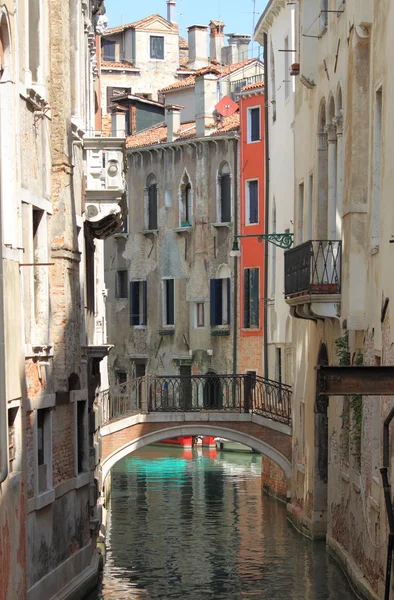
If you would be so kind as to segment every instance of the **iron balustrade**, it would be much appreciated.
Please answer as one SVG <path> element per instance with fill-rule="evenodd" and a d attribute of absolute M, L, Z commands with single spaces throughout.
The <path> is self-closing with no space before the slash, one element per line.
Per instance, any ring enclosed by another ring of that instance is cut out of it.
<path fill-rule="evenodd" d="M 304 294 L 341 294 L 341 259 L 342 245 L 341 241 L 325 240 L 316 240 L 303 243 L 284 252 L 285 264 L 285 297 Z"/>
<path fill-rule="evenodd" d="M 229 95 L 232 100 L 238 101 L 238 97 L 243 87 L 247 85 L 250 85 L 257 82 L 263 82 L 263 74 L 257 74 L 257 75 L 246 77 L 235 81 L 229 82 Z"/>
<path fill-rule="evenodd" d="M 134 379 L 101 392 L 102 419 L 103 424 L 141 412 L 145 413 L 156 412 L 194 412 L 221 411 L 241 413 L 253 413 L 290 425 L 291 421 L 291 387 L 287 385 L 255 375 L 245 374 L 235 374 L 211 375 L 175 376 L 147 376 Z"/>

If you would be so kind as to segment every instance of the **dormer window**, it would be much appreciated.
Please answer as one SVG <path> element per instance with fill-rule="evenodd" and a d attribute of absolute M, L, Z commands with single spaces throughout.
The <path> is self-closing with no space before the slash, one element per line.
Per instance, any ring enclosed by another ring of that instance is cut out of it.
<path fill-rule="evenodd" d="M 156 60 L 164 60 L 164 37 L 162 36 L 150 36 L 150 58 Z"/>

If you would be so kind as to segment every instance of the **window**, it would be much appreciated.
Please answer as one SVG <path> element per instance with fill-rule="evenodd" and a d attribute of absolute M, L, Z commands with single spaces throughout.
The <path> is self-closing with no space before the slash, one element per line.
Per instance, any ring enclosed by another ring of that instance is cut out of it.
<path fill-rule="evenodd" d="M 126 270 L 120 270 L 116 272 L 116 297 L 119 298 L 127 298 L 128 296 L 128 271 Z"/>
<path fill-rule="evenodd" d="M 11 473 L 17 471 L 16 464 L 17 443 L 16 420 L 18 412 L 18 407 L 8 409 L 8 445 L 9 467 L 9 472 Z"/>
<path fill-rule="evenodd" d="M 115 43 L 114 41 L 106 40 L 104 39 L 102 43 L 103 43 L 103 60 L 106 61 L 115 61 Z"/>
<path fill-rule="evenodd" d="M 226 325 L 230 325 L 230 297 L 231 281 L 229 277 L 227 278 L 211 279 L 210 284 L 210 316 L 211 326 Z"/>
<path fill-rule="evenodd" d="M 127 375 L 126 371 L 118 369 L 115 372 L 115 379 L 116 385 L 121 385 L 127 382 Z"/>
<path fill-rule="evenodd" d="M 164 37 L 160 36 L 150 36 L 150 58 L 153 59 L 160 60 L 164 60 Z"/>
<path fill-rule="evenodd" d="M 186 172 L 185 172 L 181 182 L 180 191 L 181 206 L 180 207 L 181 213 L 180 218 L 180 222 L 181 226 L 187 226 L 191 225 L 192 214 L 193 210 L 192 189 L 190 181 L 188 176 Z"/>
<path fill-rule="evenodd" d="M 248 143 L 258 141 L 260 140 L 260 107 L 248 108 Z"/>
<path fill-rule="evenodd" d="M 320 11 L 321 9 L 320 16 L 320 28 L 321 32 L 325 30 L 327 28 L 328 22 L 328 0 L 320 0 Z"/>
<path fill-rule="evenodd" d="M 382 145 L 382 87 L 376 92 L 375 103 L 374 131 L 373 150 L 374 148 L 373 166 L 373 179 L 372 202 L 372 249 L 379 249 L 380 225 L 380 213 L 381 191 L 381 167 Z"/>
<path fill-rule="evenodd" d="M 289 65 L 289 47 L 288 36 L 286 36 L 284 43 L 284 66 L 285 74 L 284 72 L 285 94 L 285 99 L 288 99 L 290 91 L 290 75 L 289 70 L 290 72 Z"/>
<path fill-rule="evenodd" d="M 247 202 L 246 211 L 247 209 L 246 222 L 248 224 L 254 224 L 259 222 L 258 207 L 258 180 L 251 180 L 247 182 Z"/>
<path fill-rule="evenodd" d="M 219 222 L 226 223 L 231 222 L 231 183 L 230 168 L 228 163 L 224 163 L 220 168 L 218 180 L 219 182 Z"/>
<path fill-rule="evenodd" d="M 49 409 L 39 409 L 37 412 L 37 454 L 38 476 L 38 492 L 41 493 L 49 488 L 50 467 L 52 450 L 51 446 L 50 411 Z"/>
<path fill-rule="evenodd" d="M 197 302 L 195 305 L 195 327 L 198 328 L 204 328 L 205 326 L 205 310 L 204 303 L 202 302 Z"/>
<path fill-rule="evenodd" d="M 304 183 L 300 183 L 298 190 L 298 194 L 297 229 L 297 243 L 302 245 L 303 239 L 303 224 L 304 202 Z"/>
<path fill-rule="evenodd" d="M 148 230 L 153 230 L 157 229 L 158 225 L 157 214 L 157 184 L 156 180 L 153 175 L 149 177 L 147 184 L 147 224 Z"/>
<path fill-rule="evenodd" d="M 163 318 L 163 325 L 174 325 L 175 306 L 174 291 L 174 279 L 163 279 L 162 296 Z"/>
<path fill-rule="evenodd" d="M 87 424 L 86 414 L 87 404 L 85 399 L 81 401 L 76 402 L 77 408 L 77 470 L 78 474 L 87 471 Z"/>
<path fill-rule="evenodd" d="M 244 328 L 259 328 L 259 323 L 259 268 L 246 268 L 244 271 Z"/>
<path fill-rule="evenodd" d="M 309 178 L 308 201 L 308 229 L 307 233 L 308 237 L 307 238 L 308 240 L 312 240 L 313 224 L 313 174 L 310 174 Z"/>
<path fill-rule="evenodd" d="M 42 43 L 42 31 L 40 25 L 42 18 L 40 7 L 40 0 L 29 0 L 28 16 L 29 30 L 28 35 L 29 45 L 28 49 L 29 61 L 29 69 L 31 72 L 33 82 L 38 82 L 38 74 L 40 66 L 40 46 Z"/>
<path fill-rule="evenodd" d="M 36 329 L 36 341 L 45 341 L 46 337 L 47 323 L 48 293 L 48 268 L 39 265 L 47 261 L 47 222 L 46 213 L 42 210 L 33 207 L 32 222 L 33 246 L 33 259 L 34 265 L 33 269 L 34 275 L 34 306 Z"/>
<path fill-rule="evenodd" d="M 276 289 L 276 245 L 271 244 L 271 256 L 272 260 L 271 277 L 271 297 L 275 297 Z M 272 226 L 272 233 L 276 233 L 276 203 L 274 197 L 273 203 Z"/>
<path fill-rule="evenodd" d="M 147 324 L 147 281 L 130 281 L 130 324 L 133 326 L 143 326 Z"/>

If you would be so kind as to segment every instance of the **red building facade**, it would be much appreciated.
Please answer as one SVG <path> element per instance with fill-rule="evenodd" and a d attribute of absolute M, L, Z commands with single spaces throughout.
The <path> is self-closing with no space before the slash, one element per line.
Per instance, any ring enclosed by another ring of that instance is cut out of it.
<path fill-rule="evenodd" d="M 239 101 L 240 111 L 240 200 L 239 231 L 240 235 L 264 234 L 264 160 L 264 89 L 263 82 L 258 82 L 243 88 Z M 250 371 L 262 375 L 262 362 L 264 317 L 263 302 L 264 280 L 264 243 L 259 243 L 257 237 L 241 237 L 238 242 L 241 251 L 240 264 L 240 295 L 239 302 L 240 344 L 238 358 L 238 371 L 242 373 Z"/>

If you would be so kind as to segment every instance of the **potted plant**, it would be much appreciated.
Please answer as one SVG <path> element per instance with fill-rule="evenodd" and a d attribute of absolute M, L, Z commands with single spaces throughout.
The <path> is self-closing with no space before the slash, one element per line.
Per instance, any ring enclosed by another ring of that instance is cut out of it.
<path fill-rule="evenodd" d="M 299 75 L 300 69 L 300 64 L 298 63 L 293 63 L 290 68 L 290 75 L 293 76 Z"/>

